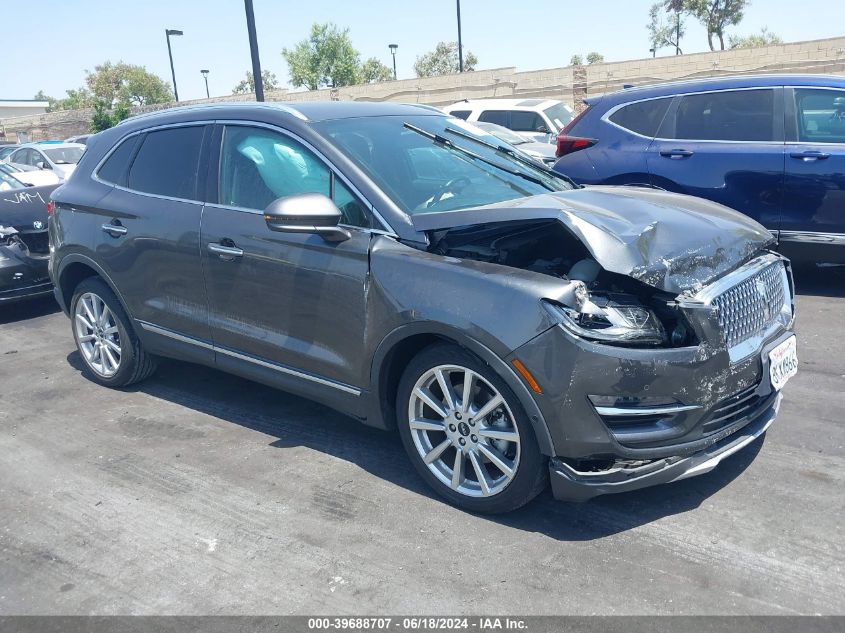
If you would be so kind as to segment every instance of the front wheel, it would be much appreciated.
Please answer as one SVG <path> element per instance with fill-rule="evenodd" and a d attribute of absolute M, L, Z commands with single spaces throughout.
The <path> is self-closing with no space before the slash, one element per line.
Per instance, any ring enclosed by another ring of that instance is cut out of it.
<path fill-rule="evenodd" d="M 527 503 L 543 489 L 546 479 L 546 460 L 541 454 L 531 426 L 520 404 L 509 387 L 489 366 L 462 348 L 451 345 L 438 345 L 426 349 L 410 362 L 400 382 L 397 399 L 398 424 L 403 443 L 416 469 L 435 491 L 455 505 L 474 512 L 498 513 L 511 511 Z"/>

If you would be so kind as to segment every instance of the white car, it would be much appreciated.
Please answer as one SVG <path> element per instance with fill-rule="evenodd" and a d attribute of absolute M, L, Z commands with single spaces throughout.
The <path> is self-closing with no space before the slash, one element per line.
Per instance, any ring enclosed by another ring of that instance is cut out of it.
<path fill-rule="evenodd" d="M 443 108 L 445 112 L 471 122 L 486 122 L 493 123 L 531 137 L 535 141 L 552 143 L 557 135 L 574 117 L 574 112 L 569 106 L 558 100 L 529 98 L 530 99 L 490 99 L 464 100 Z"/>
<path fill-rule="evenodd" d="M 77 143 L 51 143 L 31 143 L 22 145 L 8 156 L 5 161 L 12 164 L 27 165 L 43 170 L 53 171 L 62 181 L 66 180 L 74 170 L 87 146 Z"/>
<path fill-rule="evenodd" d="M 0 162 L 0 171 L 25 185 L 32 186 L 42 186 L 62 183 L 61 180 L 53 171 L 43 170 L 31 166 Z"/>

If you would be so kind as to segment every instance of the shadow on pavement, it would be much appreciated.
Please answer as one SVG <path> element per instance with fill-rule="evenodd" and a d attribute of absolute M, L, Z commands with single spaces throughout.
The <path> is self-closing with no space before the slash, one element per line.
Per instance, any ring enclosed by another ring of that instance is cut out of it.
<path fill-rule="evenodd" d="M 439 499 L 416 474 L 409 462 L 397 435 L 364 426 L 323 406 L 295 396 L 205 367 L 174 361 L 162 361 L 156 376 L 130 388 L 278 438 L 269 445 L 277 448 L 306 447 L 355 464 L 374 475 L 429 498 Z M 631 529 L 664 517 L 696 508 L 742 473 L 760 449 L 762 441 L 757 442 L 728 459 L 710 473 L 677 483 L 616 496 L 602 497 L 583 504 L 565 503 L 554 500 L 548 489 L 527 506 L 509 515 L 483 518 L 517 529 L 541 533 L 555 539 L 570 541 L 588 541 Z M 68 362 L 80 372 L 84 364 L 76 351 L 68 355 Z"/>
<path fill-rule="evenodd" d="M 22 321 L 37 317 L 49 315 L 60 311 L 60 307 L 52 296 L 41 297 L 41 298 L 16 301 L 7 305 L 0 304 L 0 325 Z"/>

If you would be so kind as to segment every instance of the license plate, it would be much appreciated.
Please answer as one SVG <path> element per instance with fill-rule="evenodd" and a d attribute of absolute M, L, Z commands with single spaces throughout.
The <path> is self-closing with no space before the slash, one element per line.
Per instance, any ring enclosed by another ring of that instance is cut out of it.
<path fill-rule="evenodd" d="M 771 384 L 774 390 L 778 391 L 785 385 L 789 378 L 793 376 L 797 373 L 798 369 L 797 348 L 795 335 L 773 348 L 769 353 L 770 369 L 770 374 Z"/>

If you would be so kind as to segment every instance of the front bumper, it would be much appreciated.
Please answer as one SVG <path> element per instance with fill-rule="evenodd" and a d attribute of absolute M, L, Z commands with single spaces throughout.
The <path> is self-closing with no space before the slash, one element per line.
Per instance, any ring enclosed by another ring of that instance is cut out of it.
<path fill-rule="evenodd" d="M 737 452 L 765 433 L 777 415 L 782 396 L 779 392 L 769 408 L 761 412 L 758 417 L 737 431 L 717 439 L 711 446 L 688 457 L 664 458 L 636 468 L 618 468 L 593 472 L 580 472 L 557 457 L 550 460 L 550 479 L 554 497 L 559 500 L 582 502 L 601 495 L 631 491 L 660 484 L 673 482 L 710 472 L 724 459 Z"/>

